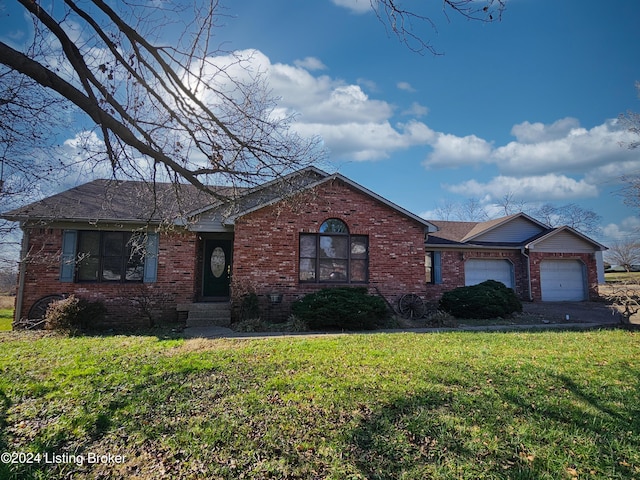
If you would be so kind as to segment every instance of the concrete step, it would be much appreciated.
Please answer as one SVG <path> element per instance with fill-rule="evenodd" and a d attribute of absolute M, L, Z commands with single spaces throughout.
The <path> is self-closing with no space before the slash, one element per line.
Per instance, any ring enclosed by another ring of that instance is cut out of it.
<path fill-rule="evenodd" d="M 205 303 L 183 304 L 178 306 L 178 311 L 188 311 L 186 323 L 186 327 L 222 326 L 222 327 L 230 325 L 231 321 L 231 310 L 229 302 L 220 302 L 218 303 Z"/>

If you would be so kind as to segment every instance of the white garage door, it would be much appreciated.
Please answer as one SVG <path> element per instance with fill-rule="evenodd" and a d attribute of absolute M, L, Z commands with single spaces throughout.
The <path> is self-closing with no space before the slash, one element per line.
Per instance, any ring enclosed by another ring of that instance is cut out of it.
<path fill-rule="evenodd" d="M 547 260 L 540 263 L 540 276 L 542 295 L 542 301 L 581 301 L 586 300 L 586 284 L 583 264 L 579 261 L 575 260 Z"/>
<path fill-rule="evenodd" d="M 474 259 L 470 259 L 465 262 L 465 285 L 475 285 L 487 280 L 493 280 L 501 282 L 510 288 L 514 288 L 513 281 L 513 267 L 510 261 L 504 260 Z"/>

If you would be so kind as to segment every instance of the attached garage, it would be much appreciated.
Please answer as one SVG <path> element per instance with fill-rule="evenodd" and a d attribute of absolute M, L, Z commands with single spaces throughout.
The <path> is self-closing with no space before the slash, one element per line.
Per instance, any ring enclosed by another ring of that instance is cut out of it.
<path fill-rule="evenodd" d="M 543 260 L 540 264 L 540 277 L 542 301 L 580 301 L 587 300 L 587 285 L 584 264 L 578 260 Z"/>
<path fill-rule="evenodd" d="M 502 259 L 470 259 L 465 262 L 465 285 L 469 286 L 478 284 L 486 280 L 493 280 L 501 282 L 510 288 L 514 288 L 514 284 L 513 265 L 510 261 Z"/>

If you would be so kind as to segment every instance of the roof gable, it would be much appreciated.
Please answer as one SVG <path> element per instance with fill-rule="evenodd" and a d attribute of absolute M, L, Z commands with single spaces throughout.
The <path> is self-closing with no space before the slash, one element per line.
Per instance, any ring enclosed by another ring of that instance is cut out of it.
<path fill-rule="evenodd" d="M 437 232 L 429 234 L 426 245 L 436 247 L 479 248 L 526 248 L 537 251 L 582 253 L 606 250 L 605 246 L 567 226 L 556 228 L 549 228 L 542 223 L 523 213 L 520 213 L 485 222 L 432 221 L 438 228 Z"/>
<path fill-rule="evenodd" d="M 523 213 L 520 213 L 485 222 L 480 222 L 464 237 L 463 242 L 480 242 L 503 243 L 515 244 L 524 242 L 534 237 L 547 230 L 548 227 Z"/>
<path fill-rule="evenodd" d="M 597 251 L 607 250 L 605 246 L 567 226 L 563 226 L 549 231 L 543 235 L 529 242 L 526 246 L 529 250 L 540 252 L 589 253 Z"/>
<path fill-rule="evenodd" d="M 437 227 L 430 222 L 416 215 L 358 184 L 352 180 L 338 173 L 330 174 L 314 167 L 308 168 L 295 172 L 279 180 L 274 181 L 257 188 L 248 193 L 235 207 L 233 211 L 225 213 L 225 224 L 232 225 L 238 218 L 284 200 L 292 195 L 306 191 L 319 186 L 325 183 L 338 180 L 353 188 L 357 191 L 384 204 L 399 213 L 421 224 L 429 231 L 436 231 Z"/>

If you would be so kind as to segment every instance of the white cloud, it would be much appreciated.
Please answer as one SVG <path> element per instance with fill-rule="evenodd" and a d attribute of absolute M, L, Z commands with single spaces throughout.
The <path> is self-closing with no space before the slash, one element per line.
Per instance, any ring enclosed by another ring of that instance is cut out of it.
<path fill-rule="evenodd" d="M 514 126 L 511 131 L 517 140 L 498 147 L 474 135 L 462 137 L 450 134 L 439 133 L 435 142 L 431 144 L 433 150 L 422 163 L 427 168 L 450 168 L 469 166 L 490 165 L 498 170 L 498 176 L 485 183 L 471 181 L 448 187 L 452 191 L 479 197 L 488 194 L 495 198 L 513 191 L 523 200 L 557 200 L 587 198 L 597 195 L 599 185 L 619 183 L 621 175 L 640 171 L 640 158 L 637 151 L 627 149 L 622 146 L 632 140 L 631 134 L 614 119 L 588 129 L 581 127 L 576 119 L 568 117 L 549 124 L 524 122 Z"/>
<path fill-rule="evenodd" d="M 470 197 L 484 198 L 488 201 L 499 199 L 508 194 L 515 193 L 521 198 L 529 200 L 550 201 L 595 197 L 598 195 L 598 188 L 582 180 L 578 180 L 562 175 L 550 174 L 525 177 L 498 176 L 485 183 L 471 180 L 455 185 L 445 185 L 446 189 L 454 193 Z"/>
<path fill-rule="evenodd" d="M 413 116 L 416 117 L 420 117 L 428 115 L 429 111 L 428 107 L 422 105 L 414 101 L 411 106 L 407 109 L 402 112 L 403 115 Z"/>
<path fill-rule="evenodd" d="M 391 123 L 396 109 L 391 103 L 369 97 L 360 84 L 353 84 L 325 75 L 315 75 L 309 70 L 324 66 L 319 59 L 309 57 L 291 64 L 272 63 L 266 55 L 256 50 L 244 50 L 233 54 L 209 59 L 212 73 L 218 75 L 223 71 L 223 79 L 249 80 L 258 75 L 262 75 L 273 95 L 279 98 L 276 116 L 296 115 L 291 127 L 301 135 L 320 136 L 333 157 L 345 157 L 352 160 L 373 160 L 390 157 L 391 152 L 419 145 L 427 145 L 434 141 L 435 133 L 429 127 L 415 119 L 426 114 L 428 109 L 416 103 L 406 113 L 412 120 L 397 124 Z M 231 85 L 224 90 L 232 89 Z"/>
<path fill-rule="evenodd" d="M 427 168 L 438 167 L 457 167 L 467 165 L 476 165 L 480 162 L 489 162 L 492 150 L 492 146 L 489 142 L 474 135 L 469 135 L 464 137 L 460 137 L 450 134 L 438 133 L 434 143 L 432 143 L 433 150 L 422 164 Z"/>
<path fill-rule="evenodd" d="M 309 71 L 323 70 L 327 69 L 326 65 L 322 61 L 317 58 L 313 57 L 307 57 L 300 60 L 295 60 L 294 63 L 295 66 L 305 69 Z"/>
<path fill-rule="evenodd" d="M 640 239 L 640 218 L 635 216 L 631 217 L 624 218 L 619 224 L 614 223 L 610 223 L 603 227 L 602 232 L 606 239 L 614 241 L 623 241 L 636 239 Z"/>
<path fill-rule="evenodd" d="M 359 14 L 363 14 L 369 12 L 372 8 L 371 4 L 369 0 L 331 0 L 334 5 L 345 8 L 349 10 L 353 13 Z"/>
<path fill-rule="evenodd" d="M 398 89 L 412 93 L 416 92 L 416 90 L 410 83 L 403 81 L 397 83 L 397 87 Z"/>
<path fill-rule="evenodd" d="M 579 122 L 576 118 L 567 117 L 548 125 L 539 122 L 533 123 L 526 121 L 520 124 L 514 125 L 512 128 L 511 133 L 517 140 L 520 143 L 528 144 L 560 139 L 570 133 L 572 129 L 579 127 Z"/>
<path fill-rule="evenodd" d="M 294 129 L 302 135 L 320 135 L 331 152 L 333 156 L 349 158 L 356 161 L 362 161 L 377 160 L 389 157 L 391 151 L 428 143 L 433 137 L 435 133 L 425 125 L 416 121 L 403 124 L 399 124 L 394 128 L 389 122 L 367 123 L 358 123 L 354 122 L 338 124 L 304 123 L 299 122 L 294 125 Z"/>
<path fill-rule="evenodd" d="M 549 125 L 540 127 L 540 124 L 521 124 L 514 127 L 518 139 L 524 138 L 527 142 L 515 141 L 496 149 L 492 155 L 496 164 L 504 173 L 534 173 L 567 171 L 580 172 L 612 163 L 637 158 L 637 154 L 621 147 L 622 143 L 630 140 L 630 133 L 619 126 L 617 120 L 611 120 L 590 129 L 581 128 L 574 119 L 564 119 Z"/>

